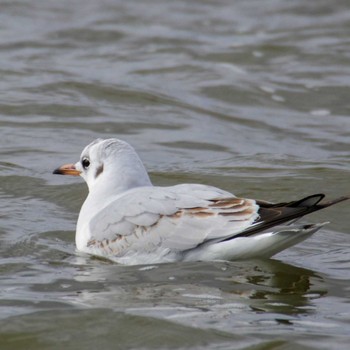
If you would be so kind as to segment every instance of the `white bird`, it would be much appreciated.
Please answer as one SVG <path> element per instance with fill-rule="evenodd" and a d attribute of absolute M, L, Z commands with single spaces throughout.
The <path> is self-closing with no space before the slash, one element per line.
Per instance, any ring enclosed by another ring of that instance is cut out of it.
<path fill-rule="evenodd" d="M 268 258 L 281 251 L 306 239 L 325 224 L 295 224 L 296 219 L 313 212 L 350 198 L 342 197 L 329 202 L 321 203 L 324 194 L 315 194 L 296 201 L 275 204 L 263 201 L 236 197 L 231 193 L 215 187 L 199 184 L 184 184 L 167 187 L 153 186 L 143 164 L 134 149 L 126 142 L 114 139 L 98 139 L 89 144 L 83 151 L 77 164 L 66 164 L 55 170 L 54 174 L 82 176 L 89 188 L 89 193 L 80 211 L 76 232 L 76 245 L 78 250 L 111 259 L 128 265 L 183 261 L 235 260 L 254 258 Z"/>

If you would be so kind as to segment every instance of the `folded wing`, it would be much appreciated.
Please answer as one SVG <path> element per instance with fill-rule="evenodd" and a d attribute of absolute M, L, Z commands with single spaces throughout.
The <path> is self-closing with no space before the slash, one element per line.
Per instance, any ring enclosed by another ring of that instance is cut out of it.
<path fill-rule="evenodd" d="M 237 198 L 230 193 L 213 187 L 202 185 L 180 185 L 167 188 L 152 187 L 138 188 L 129 191 L 118 197 L 91 219 L 90 226 L 91 238 L 88 243 L 89 247 L 105 250 L 105 254 L 118 256 L 122 256 L 127 252 L 148 252 L 161 251 L 165 254 L 170 251 L 175 251 L 179 252 L 192 249 L 210 240 L 224 239 L 248 229 L 258 217 L 258 207 L 254 200 Z"/>
<path fill-rule="evenodd" d="M 213 187 L 202 185 L 180 185 L 167 188 L 153 187 L 135 188 L 118 197 L 91 219 L 90 226 L 91 237 L 87 244 L 88 248 L 97 249 L 107 255 L 122 256 L 126 254 L 139 253 L 165 255 L 171 252 L 179 253 L 190 250 L 204 244 L 228 241 L 240 237 L 248 237 L 265 231 L 275 226 L 290 222 L 298 218 L 349 198 L 342 197 L 330 202 L 320 203 L 325 195 L 317 194 L 295 201 L 277 204 L 236 197 L 230 193 Z"/>

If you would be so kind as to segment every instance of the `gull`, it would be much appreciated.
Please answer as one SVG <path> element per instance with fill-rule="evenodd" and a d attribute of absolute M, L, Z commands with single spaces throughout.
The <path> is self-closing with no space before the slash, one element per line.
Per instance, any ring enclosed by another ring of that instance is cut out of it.
<path fill-rule="evenodd" d="M 314 194 L 295 201 L 275 203 L 238 197 L 229 192 L 212 186 L 200 184 L 182 184 L 166 187 L 153 186 L 145 167 L 133 147 L 126 142 L 115 138 L 109 139 L 97 139 L 84 148 L 78 162 L 74 164 L 66 164 L 54 170 L 54 174 L 81 176 L 88 185 L 89 193 L 80 211 L 76 231 L 76 250 L 110 259 L 119 263 L 131 265 L 186 261 L 237 260 L 259 258 L 269 258 L 277 253 L 306 239 L 327 223 L 309 224 L 295 223 L 303 216 L 343 201 L 350 198 L 346 196 L 327 202 L 322 201 L 325 194 Z"/>

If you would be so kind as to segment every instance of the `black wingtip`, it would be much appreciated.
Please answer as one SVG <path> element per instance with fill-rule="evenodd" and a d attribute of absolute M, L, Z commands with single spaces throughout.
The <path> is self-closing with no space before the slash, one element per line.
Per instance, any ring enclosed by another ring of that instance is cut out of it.
<path fill-rule="evenodd" d="M 298 207 L 311 207 L 316 205 L 321 201 L 323 200 L 325 196 L 323 193 L 321 193 L 317 194 L 311 195 L 296 201 L 292 202 L 286 206 L 295 208 Z"/>
<path fill-rule="evenodd" d="M 343 196 L 327 202 L 319 204 L 323 207 L 326 207 L 331 206 L 338 203 L 345 201 L 350 199 L 350 195 L 346 195 L 348 196 Z"/>
<path fill-rule="evenodd" d="M 256 202 L 260 207 L 258 212 L 260 216 L 257 222 L 250 228 L 240 233 L 223 240 L 228 240 L 233 238 L 250 236 L 263 231 L 272 227 L 295 219 L 338 203 L 350 199 L 350 196 L 343 196 L 327 202 L 319 203 L 325 196 L 323 193 L 307 196 L 302 199 L 288 203 L 279 203 L 275 204 L 262 202 Z"/>

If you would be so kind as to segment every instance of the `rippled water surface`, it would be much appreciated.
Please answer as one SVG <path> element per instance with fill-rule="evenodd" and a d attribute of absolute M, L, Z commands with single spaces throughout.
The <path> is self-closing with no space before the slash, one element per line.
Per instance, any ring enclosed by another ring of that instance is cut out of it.
<path fill-rule="evenodd" d="M 77 161 L 83 147 L 97 137 L 119 137 L 131 143 L 138 151 L 156 184 L 167 185 L 185 182 L 212 184 L 241 195 L 275 201 L 293 199 L 315 192 L 324 192 L 333 197 L 349 193 L 350 145 L 350 53 L 350 15 L 348 1 L 257 1 L 166 1 L 162 0 L 130 1 L 17 1 L 0 2 L 0 109 L 1 143 L 0 173 L 0 349 L 166 349 L 170 348 L 211 349 L 347 349 L 350 338 L 350 257 L 349 202 L 312 215 L 311 220 L 332 222 L 308 241 L 265 261 L 194 263 L 128 267 L 83 255 L 75 252 L 74 235 L 77 216 L 88 189 L 80 179 L 54 176 L 51 170 L 64 163 Z"/>

